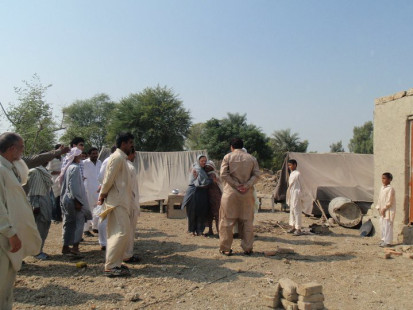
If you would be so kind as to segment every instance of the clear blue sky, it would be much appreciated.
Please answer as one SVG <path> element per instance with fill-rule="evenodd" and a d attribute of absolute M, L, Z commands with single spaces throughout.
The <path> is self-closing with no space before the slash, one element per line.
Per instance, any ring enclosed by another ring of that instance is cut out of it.
<path fill-rule="evenodd" d="M 30 80 L 34 73 L 38 74 L 43 84 L 54 84 L 47 92 L 46 99 L 52 106 L 56 115 L 60 115 L 60 109 L 78 99 L 87 99 L 98 93 L 107 93 L 114 101 L 158 84 L 172 88 L 190 111 L 194 122 L 203 122 L 213 117 L 222 119 L 228 112 L 246 114 L 248 122 L 257 125 L 269 136 L 276 130 L 290 129 L 309 141 L 309 151 L 327 152 L 330 144 L 342 140 L 346 150 L 353 128 L 373 119 L 374 99 L 413 87 L 413 1 L 354 0 L 342 1 L 282 0 L 218 1 L 179 0 L 161 1 L 83 1 L 6 1 L 0 0 L 0 101 L 6 106 L 17 101 L 13 86 L 23 86 L 22 80 Z M 3 117 L 0 127 L 2 131 L 9 128 Z"/>

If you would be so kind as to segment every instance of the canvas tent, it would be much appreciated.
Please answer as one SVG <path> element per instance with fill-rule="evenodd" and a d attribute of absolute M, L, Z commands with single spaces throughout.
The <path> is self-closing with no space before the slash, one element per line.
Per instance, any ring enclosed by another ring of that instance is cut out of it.
<path fill-rule="evenodd" d="M 202 154 L 207 155 L 206 150 L 197 150 L 193 151 L 171 152 L 136 152 L 136 157 L 133 163 L 137 171 L 137 175 L 139 187 L 140 203 L 149 201 L 166 199 L 173 189 L 178 189 L 182 193 L 187 190 L 190 170 L 198 155 Z M 99 157 L 102 161 L 110 155 L 110 149 L 103 149 Z"/>
<path fill-rule="evenodd" d="M 301 178 L 306 198 L 304 202 L 312 208 L 312 203 L 319 200 L 323 206 L 323 210 L 327 211 L 328 202 L 337 197 L 346 197 L 359 204 L 364 213 L 373 201 L 374 185 L 374 156 L 370 154 L 338 153 L 327 153 L 323 154 L 315 153 L 304 153 L 288 152 L 285 158 L 278 183 L 275 189 L 274 197 L 275 201 L 281 202 L 286 200 L 286 194 L 288 186 L 288 170 L 287 161 L 294 158 L 298 163 L 297 169 L 301 174 Z"/>

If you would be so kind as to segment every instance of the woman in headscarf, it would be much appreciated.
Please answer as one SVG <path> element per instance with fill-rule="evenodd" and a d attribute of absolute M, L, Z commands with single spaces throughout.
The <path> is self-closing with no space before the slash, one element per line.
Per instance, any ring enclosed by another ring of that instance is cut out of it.
<path fill-rule="evenodd" d="M 213 236 L 213 231 L 212 226 L 213 220 L 215 220 L 216 230 L 219 234 L 219 211 L 221 202 L 222 192 L 221 181 L 219 175 L 216 170 L 215 164 L 210 160 L 208 160 L 205 166 L 205 170 L 210 180 L 210 184 L 208 187 L 208 199 L 209 205 L 208 222 L 208 226 L 209 230 L 206 236 Z"/>
<path fill-rule="evenodd" d="M 56 181 L 58 182 L 62 182 L 61 193 L 61 202 L 63 217 L 63 243 L 62 254 L 66 254 L 79 255 L 79 244 L 81 240 L 85 221 L 93 218 L 89 208 L 87 197 L 81 175 L 79 163 L 81 159 L 82 151 L 76 147 L 73 147 L 67 157 L 67 163 L 62 169 L 61 174 Z"/>
<path fill-rule="evenodd" d="M 203 234 L 208 213 L 208 186 L 210 181 L 205 170 L 205 166 L 207 159 L 205 155 L 199 155 L 197 158 L 197 162 L 193 165 L 189 180 L 189 186 L 185 194 L 182 205 L 182 208 L 186 207 L 188 222 L 188 232 L 198 236 Z"/>

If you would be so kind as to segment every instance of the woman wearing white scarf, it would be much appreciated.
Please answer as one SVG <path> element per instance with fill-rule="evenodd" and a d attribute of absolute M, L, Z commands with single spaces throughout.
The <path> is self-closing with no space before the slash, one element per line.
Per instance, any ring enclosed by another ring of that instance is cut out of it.
<path fill-rule="evenodd" d="M 68 155 L 67 162 L 62 169 L 61 174 L 57 180 L 62 181 L 61 196 L 61 201 L 63 217 L 63 243 L 62 254 L 79 254 L 79 242 L 81 241 L 85 220 L 93 219 L 89 207 L 86 193 L 82 179 L 79 164 L 82 151 L 74 146 Z M 71 249 L 70 246 L 74 246 Z"/>

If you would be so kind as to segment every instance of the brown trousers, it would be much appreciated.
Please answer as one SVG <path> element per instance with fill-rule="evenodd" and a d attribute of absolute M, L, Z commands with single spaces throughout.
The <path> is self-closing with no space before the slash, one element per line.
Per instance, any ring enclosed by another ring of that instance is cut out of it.
<path fill-rule="evenodd" d="M 233 228 L 236 222 L 238 224 L 239 234 L 241 238 L 241 246 L 244 251 L 251 251 L 253 248 L 254 235 L 253 228 L 253 218 L 245 220 L 241 219 L 229 219 L 224 216 L 219 219 L 219 229 L 220 247 L 220 251 L 227 251 L 231 250 L 233 239 Z"/>

